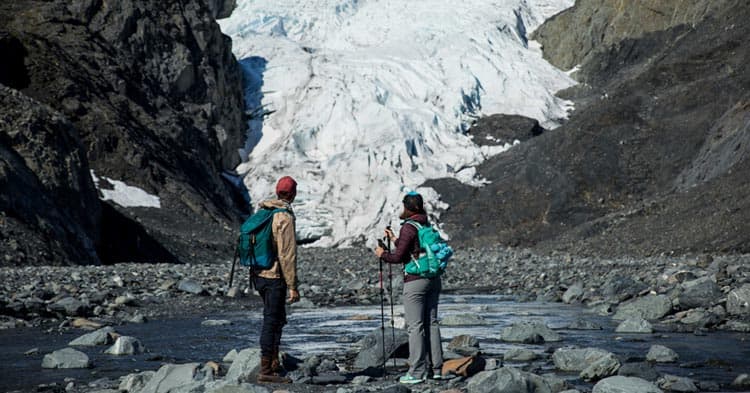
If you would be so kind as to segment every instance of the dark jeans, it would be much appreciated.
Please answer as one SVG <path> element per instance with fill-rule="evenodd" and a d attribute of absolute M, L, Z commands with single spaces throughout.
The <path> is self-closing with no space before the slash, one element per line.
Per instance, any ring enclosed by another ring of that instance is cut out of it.
<path fill-rule="evenodd" d="M 273 356 L 275 351 L 279 348 L 283 327 L 286 323 L 286 314 L 285 303 L 287 288 L 285 281 L 282 279 L 268 279 L 255 276 L 254 281 L 255 287 L 264 302 L 263 321 L 261 329 L 260 340 L 261 356 Z"/>

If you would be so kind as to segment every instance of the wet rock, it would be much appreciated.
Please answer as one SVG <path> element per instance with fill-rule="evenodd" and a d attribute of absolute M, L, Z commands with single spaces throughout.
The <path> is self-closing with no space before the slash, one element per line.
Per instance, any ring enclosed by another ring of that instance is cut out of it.
<path fill-rule="evenodd" d="M 660 363 L 665 363 L 676 362 L 679 358 L 678 354 L 670 348 L 660 345 L 652 345 L 647 353 L 646 358 L 648 361 Z"/>
<path fill-rule="evenodd" d="M 108 326 L 95 331 L 81 336 L 71 341 L 68 345 L 73 346 L 94 346 L 111 344 L 114 340 L 115 329 L 110 326 Z"/>
<path fill-rule="evenodd" d="M 703 327 L 712 326 L 718 323 L 722 319 L 717 315 L 704 309 L 699 308 L 697 309 L 688 310 L 685 314 L 679 321 L 682 324 L 689 325 L 697 327 Z"/>
<path fill-rule="evenodd" d="M 725 329 L 732 331 L 742 332 L 746 333 L 750 333 L 750 323 L 740 321 L 736 321 L 732 320 L 727 322 L 724 326 Z"/>
<path fill-rule="evenodd" d="M 118 356 L 139 354 L 144 352 L 145 348 L 137 338 L 129 336 L 120 336 L 110 348 L 105 351 L 105 353 Z"/>
<path fill-rule="evenodd" d="M 594 322 L 584 319 L 579 318 L 574 321 L 569 325 L 568 324 L 567 329 L 574 330 L 601 330 L 602 326 Z"/>
<path fill-rule="evenodd" d="M 680 307 L 684 309 L 703 307 L 704 308 L 710 308 L 722 294 L 718 285 L 709 277 L 704 277 L 694 280 L 685 282 L 681 284 L 682 292 L 678 298 Z"/>
<path fill-rule="evenodd" d="M 661 376 L 653 367 L 650 363 L 644 362 L 632 362 L 622 364 L 618 371 L 618 375 L 622 376 L 631 377 L 637 377 L 649 381 L 654 382 Z"/>
<path fill-rule="evenodd" d="M 582 284 L 578 283 L 572 285 L 566 290 L 562 296 L 563 302 L 568 304 L 580 301 L 584 294 L 584 289 Z"/>
<path fill-rule="evenodd" d="M 148 381 L 138 393 L 166 393 L 176 391 L 195 382 L 194 378 L 199 368 L 199 363 L 189 363 L 177 365 L 173 364 L 168 364 L 161 367 Z"/>
<path fill-rule="evenodd" d="M 193 280 L 189 279 L 184 279 L 179 282 L 177 288 L 181 291 L 197 295 L 205 294 L 205 289 L 197 282 Z"/>
<path fill-rule="evenodd" d="M 233 362 L 236 358 L 238 354 L 238 352 L 236 349 L 232 349 L 223 357 L 222 361 L 228 363 L 229 363 Z"/>
<path fill-rule="evenodd" d="M 235 358 L 224 379 L 229 382 L 238 383 L 252 381 L 252 375 L 258 372 L 260 365 L 260 350 L 257 348 L 248 348 L 240 351 Z"/>
<path fill-rule="evenodd" d="M 663 391 L 654 384 L 648 381 L 634 377 L 614 376 L 612 377 L 606 378 L 595 384 L 591 393 L 663 393 Z"/>
<path fill-rule="evenodd" d="M 621 333 L 627 333 L 646 334 L 653 333 L 653 328 L 651 324 L 646 320 L 642 318 L 638 317 L 629 317 L 618 325 L 614 332 Z"/>
<path fill-rule="evenodd" d="M 657 385 L 661 388 L 673 392 L 686 392 L 690 393 L 694 392 L 698 392 L 698 389 L 692 380 L 693 379 L 666 374 L 657 381 Z"/>
<path fill-rule="evenodd" d="M 712 381 L 698 381 L 697 386 L 700 391 L 707 392 L 715 392 L 720 390 L 721 388 L 719 384 L 719 383 Z"/>
<path fill-rule="evenodd" d="M 534 321 L 524 321 L 512 325 L 503 329 L 501 336 L 501 340 L 508 342 L 527 342 L 535 336 L 541 336 L 544 340 L 544 342 L 553 342 L 562 341 L 562 337 L 543 323 Z"/>
<path fill-rule="evenodd" d="M 507 351 L 503 354 L 503 360 L 507 362 L 507 361 L 516 362 L 527 362 L 535 360 L 537 357 L 536 353 L 528 349 L 522 348 L 514 348 Z"/>
<path fill-rule="evenodd" d="M 499 369 L 491 371 L 484 371 L 477 374 L 470 379 L 467 385 L 467 389 L 469 393 L 474 393 L 525 392 L 551 392 L 550 387 L 542 377 L 513 368 L 507 367 L 503 367 Z"/>
<path fill-rule="evenodd" d="M 743 286 L 730 292 L 727 297 L 727 312 L 732 315 L 741 316 L 750 316 L 750 284 L 744 284 Z"/>
<path fill-rule="evenodd" d="M 440 324 L 446 326 L 460 326 L 481 325 L 486 323 L 483 317 L 477 314 L 453 314 L 445 316 L 441 319 Z"/>
<path fill-rule="evenodd" d="M 353 378 L 351 383 L 354 385 L 364 385 L 368 383 L 372 380 L 372 378 L 368 376 L 361 375 Z"/>
<path fill-rule="evenodd" d="M 580 372 L 580 377 L 585 380 L 597 380 L 614 375 L 616 374 L 620 366 L 620 361 L 612 354 L 611 353 L 600 357 L 583 370 Z"/>
<path fill-rule="evenodd" d="M 636 297 L 640 293 L 648 287 L 643 282 L 637 281 L 632 277 L 628 276 L 617 276 L 607 280 L 607 281 L 601 288 L 602 295 L 619 303 L 630 298 Z"/>
<path fill-rule="evenodd" d="M 609 357 L 614 355 L 607 351 L 597 348 L 586 348 L 564 347 L 558 349 L 553 353 L 552 358 L 556 368 L 563 371 L 582 371 L 598 361 L 600 359 Z"/>
<path fill-rule="evenodd" d="M 119 390 L 129 392 L 138 392 L 143 389 L 150 380 L 156 373 L 155 371 L 145 371 L 138 373 L 130 374 L 123 377 L 118 387 Z"/>
<path fill-rule="evenodd" d="M 225 381 L 218 382 L 205 384 L 205 393 L 270 393 L 273 391 L 266 387 L 248 383 L 229 383 Z M 285 392 L 285 390 L 277 390 L 274 392 Z"/>
<path fill-rule="evenodd" d="M 71 348 L 63 348 L 65 349 L 58 350 L 44 356 L 42 364 L 42 368 L 89 368 L 93 366 L 88 356 L 84 353 Z"/>
<path fill-rule="evenodd" d="M 458 335 L 453 338 L 446 348 L 459 354 L 466 356 L 470 355 L 477 352 L 479 347 L 479 341 L 476 337 L 468 335 Z"/>
<path fill-rule="evenodd" d="M 624 320 L 630 317 L 639 317 L 648 320 L 656 320 L 661 318 L 668 314 L 672 309 L 672 304 L 670 298 L 664 295 L 648 295 L 622 304 L 618 307 L 613 319 L 618 320 Z"/>
<path fill-rule="evenodd" d="M 383 346 L 382 337 L 380 329 L 376 329 L 372 331 L 360 341 L 360 349 L 354 362 L 354 367 L 358 369 L 366 369 L 370 367 L 379 367 L 384 363 L 383 354 Z M 395 329 L 395 343 L 392 334 L 385 334 L 385 354 L 387 359 L 393 356 L 399 349 L 403 348 L 408 351 L 408 335 L 404 330 Z"/>

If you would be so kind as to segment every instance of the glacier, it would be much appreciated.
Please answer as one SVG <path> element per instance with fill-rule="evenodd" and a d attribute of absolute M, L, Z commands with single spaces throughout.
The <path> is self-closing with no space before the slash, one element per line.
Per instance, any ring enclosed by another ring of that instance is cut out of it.
<path fill-rule="evenodd" d="M 382 228 L 396 222 L 404 192 L 415 189 L 423 194 L 434 220 L 440 210 L 448 207 L 434 190 L 419 186 L 429 179 L 448 177 L 479 187 L 486 181 L 476 176 L 475 166 L 513 146 L 478 146 L 465 131 L 480 116 L 497 113 L 517 114 L 537 119 L 547 128 L 553 128 L 572 110 L 572 103 L 555 97 L 554 92 L 576 84 L 567 74 L 544 61 L 538 44 L 528 39 L 529 33 L 549 17 L 573 5 L 574 0 L 469 0 L 458 2 L 443 0 L 360 0 L 262 1 L 240 0 L 231 16 L 219 21 L 222 31 L 232 38 L 233 51 L 244 70 L 246 109 L 250 115 L 246 145 L 240 152 L 243 161 L 237 168 L 254 202 L 272 196 L 276 179 L 291 174 L 300 183 L 295 208 L 299 240 L 318 246 L 348 246 L 382 236 Z"/>

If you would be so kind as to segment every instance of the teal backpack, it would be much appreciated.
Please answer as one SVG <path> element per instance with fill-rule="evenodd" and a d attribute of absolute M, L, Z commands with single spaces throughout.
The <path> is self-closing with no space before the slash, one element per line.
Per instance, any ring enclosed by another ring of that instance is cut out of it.
<path fill-rule="evenodd" d="M 424 226 L 412 220 L 408 220 L 404 222 L 413 225 L 418 231 L 417 235 L 421 249 L 424 253 L 416 260 L 413 256 L 411 261 L 405 265 L 404 271 L 408 274 L 417 275 L 427 278 L 433 278 L 441 275 L 446 270 L 448 262 L 453 254 L 453 250 L 441 237 L 438 231 L 431 226 Z"/>
<path fill-rule="evenodd" d="M 240 265 L 264 270 L 269 269 L 273 264 L 276 259 L 276 254 L 273 242 L 272 229 L 272 219 L 274 215 L 279 212 L 286 212 L 292 214 L 289 210 L 281 208 L 275 209 L 270 209 L 262 208 L 251 216 L 241 225 L 237 248 Z"/>

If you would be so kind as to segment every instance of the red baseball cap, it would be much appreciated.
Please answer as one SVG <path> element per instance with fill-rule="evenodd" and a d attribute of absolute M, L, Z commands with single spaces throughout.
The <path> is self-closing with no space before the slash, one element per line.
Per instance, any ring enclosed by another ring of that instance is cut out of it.
<path fill-rule="evenodd" d="M 289 176 L 284 176 L 278 180 L 276 187 L 276 194 L 278 195 L 283 192 L 291 194 L 296 195 L 297 182 L 293 178 Z"/>

